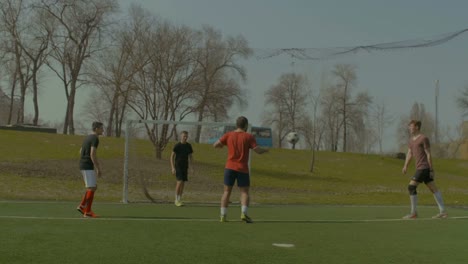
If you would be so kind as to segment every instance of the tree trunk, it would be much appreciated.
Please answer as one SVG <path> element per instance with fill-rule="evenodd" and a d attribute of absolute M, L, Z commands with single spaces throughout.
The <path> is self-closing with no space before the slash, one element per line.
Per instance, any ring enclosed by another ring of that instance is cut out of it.
<path fill-rule="evenodd" d="M 106 131 L 106 136 L 112 136 L 113 124 L 114 118 L 114 114 L 116 114 L 116 107 L 118 95 L 117 93 L 114 93 L 113 99 L 112 99 L 110 111 L 109 113 L 107 126 Z"/>
<path fill-rule="evenodd" d="M 117 111 L 116 114 L 117 118 L 116 119 L 116 125 L 115 136 L 117 137 L 121 137 L 122 127 L 123 121 L 125 118 L 125 112 L 126 106 L 125 102 L 122 106 L 122 108 L 120 111 L 120 115 Z"/>
<path fill-rule="evenodd" d="M 62 131 L 64 135 L 68 134 L 68 130 L 69 118 L 68 119 L 69 115 L 69 96 L 67 96 L 67 105 L 65 115 L 63 129 L 63 131 Z"/>
<path fill-rule="evenodd" d="M 343 107 L 343 152 L 346 152 L 347 150 L 347 110 L 346 106 L 347 102 L 346 103 L 347 93 L 347 89 L 348 85 L 346 83 L 344 88 Z"/>
<path fill-rule="evenodd" d="M 37 126 L 38 124 L 39 116 L 38 97 L 38 92 L 37 73 L 37 67 L 35 62 L 34 67 L 34 69 L 32 78 L 33 84 L 33 95 L 34 111 L 34 115 L 33 124 Z"/>
<path fill-rule="evenodd" d="M 201 133 L 201 129 L 202 129 L 201 125 L 197 125 L 197 128 L 195 140 L 196 143 L 200 143 Z M 200 110 L 198 118 L 198 122 L 202 122 L 203 120 L 203 110 Z"/>
<path fill-rule="evenodd" d="M 309 171 L 312 173 L 314 172 L 315 162 L 315 147 L 314 145 L 316 144 L 313 144 L 312 149 L 312 156 L 311 160 L 310 167 Z"/>
<path fill-rule="evenodd" d="M 76 88 L 75 83 L 72 83 L 72 86 L 70 95 L 69 106 L 70 104 L 69 113 L 69 134 L 71 135 L 75 135 L 74 120 L 74 108 L 75 102 Z"/>
<path fill-rule="evenodd" d="M 13 81 L 10 96 L 10 106 L 9 111 L 8 120 L 7 124 L 11 124 L 12 118 L 13 117 L 14 101 L 15 90 L 17 81 L 17 72 L 16 69 L 13 77 Z"/>
<path fill-rule="evenodd" d="M 17 118 L 17 123 L 23 124 L 24 122 L 24 114 L 25 96 L 26 89 L 27 88 L 23 87 L 25 85 L 20 85 L 22 86 L 21 89 L 20 103 L 19 110 Z"/>

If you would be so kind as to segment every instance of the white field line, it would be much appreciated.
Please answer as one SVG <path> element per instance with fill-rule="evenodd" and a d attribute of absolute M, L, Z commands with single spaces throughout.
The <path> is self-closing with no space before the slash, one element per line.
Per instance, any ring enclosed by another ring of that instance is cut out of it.
<path fill-rule="evenodd" d="M 217 222 L 220 220 L 213 218 L 160 218 L 156 217 L 152 218 L 139 218 L 111 217 L 113 218 L 105 217 L 92 218 L 72 217 L 52 217 L 30 216 L 17 216 L 11 215 L 9 216 L 0 216 L 0 219 L 35 220 L 57 220 L 102 221 L 154 221 L 158 222 L 162 221 L 185 222 Z M 327 219 L 319 220 L 321 219 L 307 220 L 302 219 L 300 220 L 289 220 L 267 219 L 258 219 L 253 222 L 256 223 L 358 223 L 381 222 L 418 221 L 437 220 L 441 221 L 445 220 L 468 219 L 468 216 L 457 216 L 453 217 L 449 217 L 445 219 L 419 218 L 410 220 L 398 218 L 399 219 L 334 219 L 336 220 Z M 228 222 L 241 222 L 240 220 L 236 220 Z"/>

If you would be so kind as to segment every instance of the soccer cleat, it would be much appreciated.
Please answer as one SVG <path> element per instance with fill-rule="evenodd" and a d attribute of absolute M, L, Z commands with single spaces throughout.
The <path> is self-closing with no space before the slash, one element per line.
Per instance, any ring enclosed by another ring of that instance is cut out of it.
<path fill-rule="evenodd" d="M 82 214 L 86 213 L 85 212 L 85 207 L 84 207 L 80 205 L 81 206 L 79 206 L 76 208 L 78 212 L 80 212 Z"/>
<path fill-rule="evenodd" d="M 410 214 L 406 215 L 403 217 L 401 218 L 404 219 L 416 219 L 417 218 L 417 214 L 415 212 L 414 214 Z"/>
<path fill-rule="evenodd" d="M 91 211 L 89 212 L 85 212 L 83 215 L 84 218 L 95 218 L 99 217 L 93 212 Z"/>
<path fill-rule="evenodd" d="M 440 213 L 432 217 L 434 219 L 445 219 L 449 216 L 448 215 L 445 211 L 444 213 Z"/>
<path fill-rule="evenodd" d="M 243 213 L 241 215 L 241 220 L 247 223 L 253 223 L 253 220 L 247 215 Z"/>
<path fill-rule="evenodd" d="M 220 222 L 228 222 L 227 217 L 226 215 L 221 215 L 220 218 Z"/>
<path fill-rule="evenodd" d="M 175 201 L 175 205 L 178 207 L 184 206 L 184 203 L 181 201 Z"/>

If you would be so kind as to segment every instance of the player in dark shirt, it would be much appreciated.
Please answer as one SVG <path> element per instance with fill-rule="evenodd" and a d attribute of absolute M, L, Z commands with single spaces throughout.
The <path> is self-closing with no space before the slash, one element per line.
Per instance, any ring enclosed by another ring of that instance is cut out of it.
<path fill-rule="evenodd" d="M 97 150 L 99 143 L 99 137 L 103 132 L 103 124 L 100 122 L 92 122 L 92 128 L 93 132 L 87 136 L 83 141 L 82 146 L 80 150 L 80 157 L 79 166 L 86 188 L 86 192 L 82 199 L 81 203 L 77 208 L 78 211 L 83 214 L 83 217 L 89 217 L 93 218 L 97 217 L 94 213 L 91 208 L 94 197 L 94 194 L 97 188 L 97 177 L 101 177 L 102 173 L 99 162 L 97 158 Z"/>
<path fill-rule="evenodd" d="M 188 136 L 188 131 L 182 131 L 180 135 L 180 141 L 174 146 L 170 161 L 171 161 L 172 174 L 176 176 L 177 181 L 175 191 L 175 206 L 182 206 L 184 205 L 181 199 L 183 193 L 185 182 L 188 181 L 188 168 L 190 167 L 193 172 L 192 160 L 192 156 L 193 150 L 191 144 L 187 142 Z"/>

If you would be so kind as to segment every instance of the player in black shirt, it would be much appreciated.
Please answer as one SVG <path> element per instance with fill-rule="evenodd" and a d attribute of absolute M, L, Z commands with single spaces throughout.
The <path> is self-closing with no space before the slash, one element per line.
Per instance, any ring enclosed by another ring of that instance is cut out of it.
<path fill-rule="evenodd" d="M 180 142 L 176 143 L 173 149 L 171 156 L 171 162 L 172 174 L 176 176 L 177 181 L 175 191 L 175 206 L 182 206 L 184 205 L 181 199 L 184 188 L 184 184 L 188 179 L 188 168 L 190 167 L 193 172 L 192 161 L 192 156 L 193 150 L 191 144 L 187 142 L 188 136 L 188 131 L 182 131 L 180 135 Z"/>
<path fill-rule="evenodd" d="M 79 167 L 82 174 L 86 189 L 86 192 L 82 199 L 81 203 L 77 208 L 78 211 L 83 214 L 83 217 L 90 217 L 94 218 L 97 217 L 91 209 L 92 204 L 95 192 L 97 188 L 97 181 L 96 176 L 101 177 L 102 173 L 99 162 L 97 158 L 97 150 L 99 143 L 99 137 L 103 132 L 103 124 L 100 122 L 92 122 L 92 128 L 93 132 L 87 136 L 83 141 L 82 146 L 80 150 L 80 156 Z"/>

